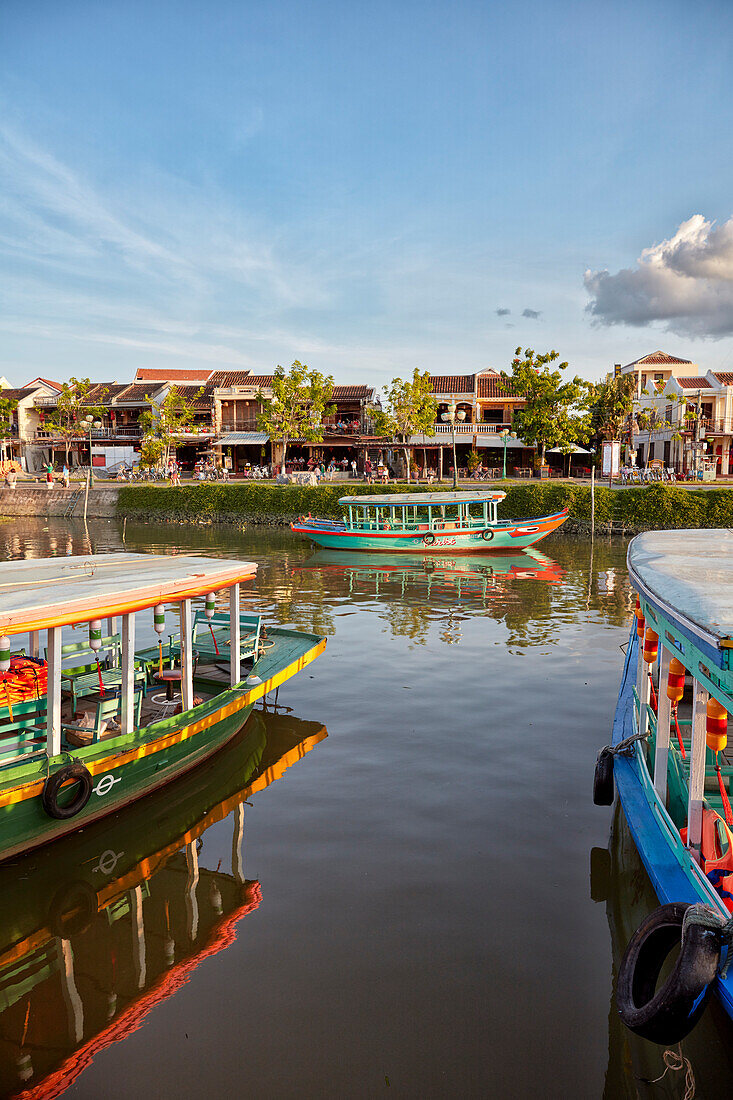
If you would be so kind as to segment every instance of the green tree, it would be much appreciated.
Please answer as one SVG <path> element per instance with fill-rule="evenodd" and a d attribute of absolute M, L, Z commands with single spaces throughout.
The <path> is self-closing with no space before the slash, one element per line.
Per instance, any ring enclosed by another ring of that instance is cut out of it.
<path fill-rule="evenodd" d="M 139 422 L 143 430 L 143 437 L 141 449 L 141 462 L 153 467 L 162 462 L 164 469 L 168 464 L 177 445 L 193 422 L 195 417 L 195 401 L 203 392 L 202 386 L 192 400 L 187 399 L 176 386 L 171 386 L 159 404 L 146 393 L 146 399 L 151 407 L 140 414 Z"/>
<path fill-rule="evenodd" d="M 332 414 L 333 406 L 327 405 L 333 393 L 333 379 L 295 360 L 288 373 L 278 364 L 272 380 L 272 399 L 260 394 L 259 399 L 262 406 L 257 418 L 258 428 L 269 435 L 271 442 L 281 444 L 281 465 L 284 470 L 288 444 L 293 439 L 303 439 L 310 442 L 323 442 L 323 420 Z"/>
<path fill-rule="evenodd" d="M 432 433 L 437 413 L 437 403 L 432 391 L 429 372 L 420 372 L 416 367 L 411 381 L 394 378 L 390 386 L 384 389 L 384 406 L 373 410 L 375 435 L 390 438 L 399 443 L 404 449 L 408 483 L 410 479 L 410 465 L 409 442 L 410 435 Z"/>
<path fill-rule="evenodd" d="M 98 385 L 87 378 L 78 379 L 72 376 L 68 383 L 63 383 L 57 401 L 55 409 L 45 419 L 44 426 L 50 426 L 54 432 L 62 438 L 64 444 L 66 465 L 69 465 L 70 448 L 73 441 L 88 439 L 88 424 L 84 423 L 84 418 L 89 415 L 96 419 L 101 419 L 106 410 L 104 404 L 89 401 L 89 392 Z M 98 395 L 102 402 L 107 394 L 106 388 Z"/>
<path fill-rule="evenodd" d="M 562 372 L 568 368 L 567 362 L 560 363 L 555 370 L 549 365 L 560 357 L 554 350 L 541 355 L 536 354 L 533 349 L 516 348 L 511 374 L 502 371 L 505 386 L 525 398 L 526 405 L 514 413 L 514 427 L 524 441 L 537 447 L 540 463 L 544 464 L 545 452 L 548 447 L 562 446 L 576 441 L 573 435 L 577 426 L 573 412 L 581 408 L 587 396 L 587 383 L 577 375 L 570 381 L 563 381 Z"/>
<path fill-rule="evenodd" d="M 0 450 L 2 454 L 3 460 L 7 457 L 6 452 L 6 445 L 12 434 L 12 413 L 16 409 L 18 404 L 17 400 L 0 397 Z"/>
<path fill-rule="evenodd" d="M 591 429 L 594 436 L 599 439 L 619 439 L 628 429 L 633 416 L 636 390 L 636 376 L 631 373 L 626 375 L 622 374 L 603 382 L 589 385 L 588 402 Z"/>

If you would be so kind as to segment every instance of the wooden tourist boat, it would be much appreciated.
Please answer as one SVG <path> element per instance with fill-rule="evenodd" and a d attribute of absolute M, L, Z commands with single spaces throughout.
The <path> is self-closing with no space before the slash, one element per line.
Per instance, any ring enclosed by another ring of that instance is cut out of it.
<path fill-rule="evenodd" d="M 234 942 L 240 921 L 259 906 L 263 894 L 260 882 L 246 877 L 244 860 L 245 806 L 328 735 L 322 724 L 256 709 L 245 727 L 209 762 L 205 785 L 193 771 L 155 795 L 56 844 L 6 862 L 0 871 L 3 904 L 0 916 L 0 1094 L 49 1099 L 62 1094 L 106 1047 L 127 1037 L 143 1025 L 149 1013 L 188 982 L 196 968 Z M 228 818 L 232 833 L 231 856 L 223 867 L 207 865 L 202 845 L 207 829 Z"/>
<path fill-rule="evenodd" d="M 39 663 L 44 632 L 48 693 L 17 704 L 6 698 L 0 716 L 0 860 L 73 831 L 143 796 L 202 763 L 239 731 L 256 701 L 311 663 L 326 647 L 323 637 L 282 628 L 264 627 L 260 615 L 241 615 L 239 584 L 257 571 L 255 563 L 188 556 L 125 554 L 15 561 L 0 566 L 0 677 L 12 674 L 11 637 L 25 641 L 24 652 Z M 176 604 L 182 630 L 157 645 L 136 650 L 136 614 L 148 609 L 159 640 L 165 629 L 165 604 Z M 66 640 L 79 625 L 89 628 L 86 640 Z M 193 615 L 192 600 L 205 595 L 205 609 Z M 218 610 L 216 594 L 226 592 L 226 610 Z"/>
<path fill-rule="evenodd" d="M 638 597 L 613 728 L 612 743 L 599 753 L 594 780 L 594 802 L 611 805 L 616 787 L 629 828 L 662 907 L 650 914 L 629 941 L 618 975 L 617 1004 L 623 1021 L 640 1036 L 669 1046 L 691 1031 L 713 989 L 726 1012 L 733 1017 L 733 975 L 726 974 L 733 928 L 733 814 L 729 802 L 733 758 L 727 751 L 728 712 L 733 706 L 733 535 L 733 531 L 653 531 L 633 538 L 628 551 L 629 576 Z M 658 980 L 671 949 L 681 943 L 679 957 L 665 981 Z"/>
<path fill-rule="evenodd" d="M 507 495 L 499 491 L 466 491 L 380 495 L 345 496 L 338 501 L 345 511 L 341 522 L 302 516 L 291 525 L 291 529 L 321 547 L 351 551 L 468 554 L 518 550 L 535 544 L 561 526 L 567 518 L 568 508 L 551 516 L 524 520 L 498 520 L 497 505 Z"/>

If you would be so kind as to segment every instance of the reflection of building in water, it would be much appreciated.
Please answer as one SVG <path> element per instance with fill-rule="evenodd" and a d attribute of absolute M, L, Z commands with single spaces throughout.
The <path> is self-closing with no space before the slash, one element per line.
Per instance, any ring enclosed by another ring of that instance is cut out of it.
<path fill-rule="evenodd" d="M 119 815 L 3 868 L 0 877 L 3 905 L 0 915 L 0 1094 L 51 1097 L 62 1093 L 101 1050 L 137 1030 L 153 1007 L 176 992 L 203 961 L 235 942 L 237 924 L 261 902 L 260 883 L 245 878 L 243 848 L 246 800 L 269 785 L 327 735 L 324 727 L 279 714 L 255 712 L 244 731 L 210 762 L 204 789 L 199 774 L 184 778 Z M 227 870 L 206 868 L 199 863 L 205 830 L 228 817 L 232 828 L 232 862 Z"/>

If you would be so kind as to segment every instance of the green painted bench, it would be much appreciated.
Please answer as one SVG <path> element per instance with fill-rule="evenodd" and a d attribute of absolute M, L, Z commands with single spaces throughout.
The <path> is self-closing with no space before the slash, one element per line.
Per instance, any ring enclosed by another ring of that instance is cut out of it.
<path fill-rule="evenodd" d="M 98 702 L 94 714 L 94 726 L 84 725 L 74 722 L 62 723 L 62 732 L 67 743 L 75 747 L 81 747 L 96 743 L 105 737 L 116 736 L 120 731 L 106 728 L 110 720 L 119 721 L 121 702 L 120 697 L 104 698 Z M 133 720 L 135 729 L 140 726 L 143 690 L 136 690 L 134 700 L 134 716 Z"/>
<path fill-rule="evenodd" d="M 8 764 L 12 764 L 46 753 L 46 726 L 47 704 L 46 696 L 42 698 L 18 703 L 12 707 L 13 718 L 0 722 L 0 768 Z"/>
<path fill-rule="evenodd" d="M 120 646 L 120 634 L 114 634 L 101 639 L 101 647 L 98 653 L 92 650 L 87 642 L 71 643 L 61 647 L 62 668 L 61 673 L 61 687 L 71 693 L 72 712 L 76 711 L 79 698 L 99 693 L 100 673 L 105 692 L 120 691 L 122 683 L 122 671 L 119 666 Z M 134 664 L 134 684 L 144 689 L 146 682 L 146 671 L 144 665 L 136 658 Z M 101 659 L 101 655 L 105 650 L 109 651 L 112 664 L 109 668 Z M 99 671 L 96 663 L 99 656 L 100 662 Z M 45 654 L 48 660 L 48 649 Z"/>

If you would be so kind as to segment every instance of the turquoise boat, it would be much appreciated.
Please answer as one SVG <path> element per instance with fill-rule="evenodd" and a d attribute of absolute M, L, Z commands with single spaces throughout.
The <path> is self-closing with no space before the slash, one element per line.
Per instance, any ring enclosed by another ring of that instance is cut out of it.
<path fill-rule="evenodd" d="M 497 505 L 507 495 L 500 491 L 466 491 L 383 495 L 344 496 L 338 503 L 345 510 L 340 522 L 303 515 L 291 525 L 291 530 L 324 548 L 387 553 L 473 554 L 492 552 L 513 552 L 535 544 L 560 527 L 567 520 L 568 508 L 549 516 L 523 520 L 498 520 Z"/>
<path fill-rule="evenodd" d="M 153 1009 L 178 992 L 205 961 L 234 943 L 240 922 L 260 906 L 264 885 L 246 875 L 244 837 L 247 805 L 328 736 L 322 724 L 256 709 L 245 727 L 208 764 L 205 784 L 196 771 L 178 779 L 163 791 L 56 844 L 6 862 L 0 870 L 0 1035 L 0 1096 L 54 1097 L 63 1094 L 105 1048 L 124 1040 L 144 1024 Z M 227 819 L 232 836 L 231 857 L 221 866 L 207 866 L 202 847 L 208 829 Z"/>
<path fill-rule="evenodd" d="M 628 826 L 661 905 L 648 915 L 630 939 L 617 976 L 617 1006 L 624 1024 L 641 1037 L 668 1046 L 681 1041 L 696 1024 L 713 992 L 729 1016 L 733 1017 L 733 976 L 728 971 L 733 934 L 733 811 L 730 804 L 733 757 L 728 749 L 728 714 L 733 705 L 733 531 L 652 531 L 636 537 L 629 545 L 627 560 L 631 584 L 638 594 L 610 744 L 599 752 L 594 776 L 594 802 L 610 806 L 617 790 Z M 680 951 L 673 965 L 667 959 L 676 947 Z"/>
<path fill-rule="evenodd" d="M 0 861 L 86 826 L 161 787 L 191 769 L 198 769 L 243 727 L 256 701 L 294 676 L 320 655 L 327 641 L 322 636 L 265 625 L 261 616 L 240 613 L 240 583 L 255 576 L 255 563 L 184 556 L 123 554 L 10 562 L 0 566 L 0 681 L 6 689 L 0 720 Z M 37 697 L 13 703 L 18 681 L 17 659 L 24 654 L 47 674 Z M 137 620 L 147 609 L 150 635 L 159 637 L 158 645 L 136 648 Z M 166 604 L 175 606 L 179 628 L 164 641 Z M 12 653 L 11 637 L 27 642 L 22 652 Z M 194 612 L 192 600 L 204 596 L 204 608 Z"/>

